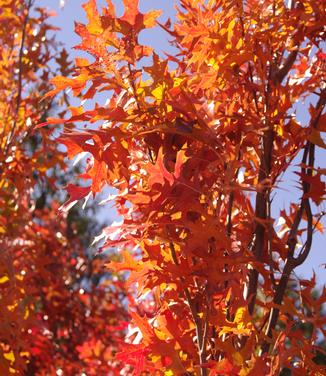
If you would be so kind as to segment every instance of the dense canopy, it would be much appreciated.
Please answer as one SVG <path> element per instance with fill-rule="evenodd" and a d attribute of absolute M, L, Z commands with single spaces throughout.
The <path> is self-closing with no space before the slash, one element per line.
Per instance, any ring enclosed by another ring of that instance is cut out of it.
<path fill-rule="evenodd" d="M 0 15 L 3 25 L 13 25 L 18 32 L 9 35 L 1 25 L 0 48 L 3 57 L 0 68 L 4 78 L 0 88 L 2 129 L 0 212 L 1 245 L 1 304 L 0 349 L 2 373 L 68 375 L 146 374 L 183 375 L 323 375 L 325 367 L 325 289 L 315 290 L 315 276 L 310 280 L 299 278 L 294 271 L 308 258 L 316 231 L 322 232 L 326 166 L 319 150 L 325 149 L 325 54 L 323 50 L 325 10 L 322 1 L 243 0 L 180 0 L 175 20 L 163 21 L 159 10 L 140 13 L 138 0 L 123 0 L 124 13 L 119 17 L 111 0 L 100 11 L 96 0 L 89 0 L 83 6 L 88 20 L 86 24 L 76 23 L 80 54 L 71 65 L 66 52 L 45 36 L 50 28 L 45 10 L 30 13 L 31 2 L 0 0 L 4 10 Z M 107 187 L 116 190 L 103 202 L 115 209 L 118 219 L 95 237 L 97 252 L 94 259 L 83 239 L 92 233 L 89 224 L 78 232 L 82 211 L 77 203 L 83 201 L 86 209 Z M 175 50 L 173 54 L 162 54 L 140 43 L 141 32 L 154 27 L 163 28 Z M 68 200 L 59 208 L 55 182 L 60 178 L 67 182 Z M 276 203 L 285 183 L 294 196 L 282 207 Z M 46 184 L 46 201 L 40 208 L 37 203 Z M 71 172 L 66 156 L 80 167 Z M 283 179 L 296 176 L 296 186 Z M 52 137 L 58 127 L 62 128 L 59 138 Z M 322 261 L 324 249 L 318 249 Z"/>

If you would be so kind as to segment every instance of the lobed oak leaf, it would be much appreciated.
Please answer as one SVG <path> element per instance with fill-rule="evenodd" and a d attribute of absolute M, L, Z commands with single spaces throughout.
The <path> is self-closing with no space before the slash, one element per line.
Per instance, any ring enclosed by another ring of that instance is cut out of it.
<path fill-rule="evenodd" d="M 92 179 L 92 183 L 91 188 L 93 194 L 100 192 L 107 181 L 107 172 L 108 168 L 106 163 L 104 161 L 100 161 L 96 159 L 94 159 L 93 167 L 84 174 L 80 176 L 86 179 Z"/>
<path fill-rule="evenodd" d="M 64 212 L 68 211 L 81 199 L 85 198 L 91 191 L 91 186 L 86 187 L 82 187 L 76 186 L 72 184 L 69 184 L 66 188 L 66 190 L 70 197 L 69 200 L 64 203 L 59 209 L 59 210 Z"/>
<path fill-rule="evenodd" d="M 119 272 L 123 270 L 133 271 L 137 271 L 141 269 L 141 264 L 140 266 L 136 260 L 132 257 L 128 251 L 122 251 L 121 253 L 123 257 L 123 261 L 121 262 L 116 262 L 112 261 L 106 265 L 108 268 L 116 272 Z"/>
<path fill-rule="evenodd" d="M 147 348 L 142 344 L 132 344 L 125 343 L 124 345 L 123 343 L 122 351 L 118 352 L 116 356 L 117 361 L 118 360 L 123 361 L 127 364 L 133 365 L 134 369 L 132 374 L 133 376 L 137 376 L 141 375 L 142 371 L 144 370 L 145 362 L 145 358 L 146 356 L 149 352 Z"/>
<path fill-rule="evenodd" d="M 149 12 L 144 15 L 144 20 L 143 22 L 145 27 L 147 28 L 151 28 L 155 26 L 156 24 L 156 20 L 162 13 L 162 11 L 160 10 L 154 10 Z"/>
<path fill-rule="evenodd" d="M 156 184 L 158 184 L 162 186 L 164 185 L 166 181 L 172 186 L 174 179 L 173 175 L 166 169 L 163 160 L 163 154 L 162 149 L 160 149 L 157 157 L 155 165 L 148 165 L 147 170 L 149 174 L 148 182 L 150 187 L 152 187 Z"/>
<path fill-rule="evenodd" d="M 72 132 L 70 133 L 66 132 L 59 137 L 58 136 L 57 141 L 65 145 L 67 149 L 67 153 L 69 158 L 73 158 L 78 154 L 84 152 L 88 152 L 92 153 L 93 149 L 93 145 L 91 145 L 87 143 L 86 142 L 91 139 L 91 135 L 88 133 L 82 133 Z"/>
<path fill-rule="evenodd" d="M 125 11 L 122 17 L 121 16 L 121 20 L 128 22 L 130 25 L 134 26 L 137 20 L 139 22 L 137 19 L 140 15 L 142 19 L 142 15 L 139 12 L 138 8 L 139 4 L 139 0 L 123 0 Z"/>
<path fill-rule="evenodd" d="M 124 33 L 129 33 L 128 27 L 124 27 L 123 23 L 121 21 L 126 23 L 135 29 L 136 33 L 137 32 L 144 28 L 150 28 L 154 27 L 156 23 L 156 19 L 163 13 L 159 10 L 154 10 L 147 13 L 143 15 L 139 10 L 139 0 L 123 0 L 125 11 L 122 17 L 119 19 L 122 30 L 120 30 Z M 134 46 L 134 49 L 141 48 L 144 46 Z"/>
<path fill-rule="evenodd" d="M 97 7 L 96 0 L 88 0 L 90 1 L 82 5 L 86 13 L 89 22 L 87 26 L 87 30 L 92 34 L 98 35 L 102 33 L 103 31 L 101 24 L 101 22 L 98 11 Z"/>
<path fill-rule="evenodd" d="M 51 79 L 51 83 L 55 85 L 55 88 L 46 93 L 44 97 L 47 98 L 47 97 L 51 97 L 64 90 L 70 87 L 72 88 L 75 95 L 79 95 L 81 91 L 85 86 L 88 78 L 89 77 L 81 75 L 75 78 L 69 78 L 61 76 L 57 76 Z"/>
<path fill-rule="evenodd" d="M 305 174 L 301 173 L 297 173 L 301 178 L 304 183 L 308 183 L 309 185 L 309 190 L 303 197 L 310 198 L 315 202 L 317 206 L 320 205 L 324 198 L 326 191 L 326 183 L 321 180 L 321 175 L 322 174 L 318 173 L 312 176 Z"/>

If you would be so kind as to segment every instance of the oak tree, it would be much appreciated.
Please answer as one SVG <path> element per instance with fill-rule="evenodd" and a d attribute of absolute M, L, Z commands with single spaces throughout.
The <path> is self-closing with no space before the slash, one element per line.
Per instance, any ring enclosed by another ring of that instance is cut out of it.
<path fill-rule="evenodd" d="M 80 176 L 86 184 L 68 187 L 69 199 L 62 210 L 68 210 L 77 201 L 100 192 L 108 185 L 117 189 L 117 194 L 108 198 L 121 218 L 121 223 L 103 229 L 104 249 L 114 247 L 121 255 L 121 262 L 110 262 L 108 268 L 117 273 L 128 271 L 128 283 L 135 286 L 136 302 L 129 305 L 132 329 L 117 359 L 130 364 L 135 375 L 145 372 L 169 375 L 275 375 L 286 372 L 296 375 L 323 375 L 324 366 L 317 364 L 318 340 L 324 333 L 325 318 L 320 309 L 325 300 L 325 291 L 316 299 L 311 298 L 315 280 L 298 279 L 293 271 L 309 257 L 315 231 L 321 231 L 322 204 L 325 192 L 324 176 L 326 171 L 316 151 L 326 147 L 321 134 L 325 131 L 325 56 L 321 44 L 324 37 L 325 10 L 322 1 L 314 0 L 208 0 L 181 0 L 177 10 L 176 21 L 159 22 L 160 11 L 140 12 L 138 0 L 124 0 L 124 14 L 118 17 L 111 0 L 99 11 L 95 0 L 89 0 L 83 6 L 88 18 L 87 24 L 76 23 L 76 32 L 81 39 L 78 49 L 91 55 L 76 58 L 73 76 L 58 76 L 52 80 L 54 87 L 46 98 L 70 88 L 81 104 L 70 108 L 70 115 L 63 120 L 48 120 L 47 124 L 63 121 L 65 128 L 58 142 L 66 146 L 68 156 L 87 155 L 86 171 Z M 165 30 L 177 52 L 160 56 L 152 47 L 139 43 L 139 36 L 144 30 L 155 26 Z M 300 194 L 282 208 L 274 204 L 274 196 L 279 194 L 283 175 L 293 172 L 297 178 L 297 187 L 286 187 Z M 97 101 L 97 93 L 107 93 L 106 104 Z M 299 106 L 305 113 L 304 119 L 298 118 Z M 137 301 L 146 302 L 146 307 L 139 308 Z M 303 330 L 301 324 L 309 324 L 310 331 Z M 86 103 L 96 102 L 91 110 Z"/>

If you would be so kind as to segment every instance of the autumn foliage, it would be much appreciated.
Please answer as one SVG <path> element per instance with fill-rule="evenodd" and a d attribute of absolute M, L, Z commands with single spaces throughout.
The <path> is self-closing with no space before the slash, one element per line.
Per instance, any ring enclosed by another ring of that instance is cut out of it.
<path fill-rule="evenodd" d="M 106 277 L 108 273 L 103 268 L 104 261 L 100 257 L 94 258 L 86 252 L 85 237 L 81 237 L 79 228 L 84 224 L 84 230 L 88 231 L 87 218 L 74 220 L 71 212 L 68 216 L 58 216 L 59 202 L 55 192 L 62 175 L 69 175 L 64 162 L 65 153 L 60 152 L 49 130 L 34 130 L 35 126 L 46 119 L 65 98 L 44 99 L 45 93 L 50 90 L 49 79 L 57 74 L 70 74 L 66 51 L 61 49 L 50 34 L 56 30 L 51 26 L 48 13 L 43 8 L 32 8 L 31 3 L 14 0 L 1 0 L 0 5 L 0 70 L 1 74 L 0 91 L 0 299 L 0 375 L 57 375 L 62 372 L 66 375 L 76 375 L 80 372 L 85 372 L 89 375 L 96 375 L 115 370 L 119 363 L 113 357 L 124 332 L 128 315 L 122 303 L 124 296 L 123 282 L 117 280 L 113 289 Z"/>
<path fill-rule="evenodd" d="M 120 258 L 106 263 L 107 268 L 119 282 L 106 295 L 105 290 L 88 289 L 87 297 L 60 287 L 62 303 L 48 313 L 63 317 L 63 331 L 50 330 L 64 342 L 66 330 L 70 335 L 66 344 L 35 356 L 24 344 L 16 346 L 8 326 L 0 331 L 3 356 L 11 365 L 24 356 L 36 362 L 60 358 L 54 366 L 39 374 L 55 374 L 55 369 L 63 369 L 67 375 L 85 374 L 163 375 L 323 375 L 325 366 L 325 316 L 322 309 L 326 291 L 314 295 L 315 279 L 299 279 L 294 272 L 309 256 L 315 231 L 323 232 L 322 219 L 326 169 L 317 150 L 326 148 L 322 136 L 325 131 L 325 54 L 322 50 L 325 10 L 322 1 L 246 0 L 180 0 L 175 21 L 162 22 L 158 9 L 141 14 L 137 0 L 124 0 L 124 14 L 119 18 L 111 1 L 100 11 L 95 0 L 90 0 L 83 5 L 88 19 L 87 25 L 76 23 L 82 57 L 76 58 L 73 70 L 52 78 L 53 88 L 45 94 L 40 89 L 35 102 L 17 92 L 10 106 L 7 94 L 0 102 L 15 134 L 26 126 L 27 117 L 31 117 L 32 128 L 43 135 L 43 141 L 53 149 L 53 158 L 46 160 L 28 156 L 27 151 L 7 137 L 2 158 L 5 167 L 2 200 L 10 194 L 6 208 L 13 211 L 12 217 L 2 216 L 6 249 L 13 249 L 15 270 L 23 270 L 22 262 L 28 263 L 35 281 L 26 286 L 25 277 L 8 271 L 0 282 L 19 295 L 0 309 L 17 312 L 17 336 L 28 344 L 29 312 L 37 316 L 36 302 L 41 283 L 31 261 L 21 255 L 22 250 L 42 264 L 42 249 L 51 249 L 51 257 L 64 257 L 62 272 L 74 277 L 66 262 L 73 254 L 84 254 L 76 239 L 56 238 L 54 229 L 64 225 L 55 218 L 55 204 L 38 214 L 38 220 L 32 220 L 29 190 L 36 184 L 24 177 L 20 185 L 11 187 L 23 170 L 27 177 L 35 170 L 43 174 L 57 162 L 63 169 L 63 154 L 58 151 L 57 144 L 65 145 L 68 158 L 85 158 L 79 184 L 72 182 L 66 187 L 70 199 L 59 209 L 63 218 L 81 201 L 98 196 L 108 185 L 117 191 L 106 200 L 121 219 L 105 229 L 95 240 L 99 241 L 99 253 L 113 249 Z M 142 31 L 154 27 L 164 29 L 177 53 L 161 55 L 138 41 Z M 80 100 L 80 106 L 69 107 L 70 114 L 40 119 L 44 113 L 38 106 L 68 92 Z M 287 186 L 293 193 L 293 200 L 282 207 L 276 203 L 287 174 L 297 177 L 296 187 Z M 58 274 L 54 267 L 47 286 L 41 306 L 48 307 L 55 297 Z M 101 311 L 93 322 L 83 310 L 78 314 L 78 301 Z M 24 70 L 17 45 L 10 66 L 18 66 L 18 84 Z M 57 124 L 65 124 L 60 137 L 50 143 L 49 136 Z M 128 301 L 122 304 L 118 291 L 126 291 L 120 280 L 127 277 Z M 9 81 L 17 89 L 17 79 L 9 68 L 0 68 L 11 74 Z M 39 338 L 51 347 L 55 341 L 42 333 Z M 97 95 L 104 93 L 108 99 L 102 104 Z M 85 334 L 90 330 L 80 345 L 79 330 Z M 69 331 L 70 314 L 76 328 Z M 73 357 L 61 356 L 61 351 L 77 355 Z M 19 201 L 11 210 L 10 199 Z M 108 312 L 114 312 L 111 324 Z M 25 301 L 21 295 L 33 296 Z M 10 233 L 7 228 L 17 223 Z M 128 305 L 129 317 L 123 310 Z M 39 320 L 35 334 L 41 328 Z M 23 43 L 18 34 L 16 42 Z"/>

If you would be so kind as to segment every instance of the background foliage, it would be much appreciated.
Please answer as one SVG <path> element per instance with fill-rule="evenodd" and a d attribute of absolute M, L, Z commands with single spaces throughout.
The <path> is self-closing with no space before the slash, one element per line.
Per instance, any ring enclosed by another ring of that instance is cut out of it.
<path fill-rule="evenodd" d="M 88 246 L 96 228 L 92 213 L 83 214 L 78 208 L 65 215 L 58 216 L 60 195 L 57 194 L 57 184 L 63 184 L 71 174 L 64 161 L 65 154 L 57 146 L 52 137 L 53 130 L 34 131 L 33 127 L 52 113 L 58 114 L 67 101 L 67 96 L 45 99 L 45 93 L 50 90 L 49 79 L 59 73 L 67 75 L 71 72 L 67 54 L 50 35 L 54 30 L 49 21 L 49 14 L 42 8 L 32 7 L 32 2 L 0 1 L 0 49 L 1 53 L 0 114 L 1 145 L 0 160 L 0 298 L 0 374 L 37 375 L 61 374 L 76 375 L 86 371 L 88 375 L 102 374 L 118 367 L 118 362 L 112 360 L 123 331 L 128 316 L 122 303 L 125 295 L 123 283 L 117 279 L 113 288 L 108 281 L 108 273 L 103 268 L 104 260 L 89 253 Z"/>

